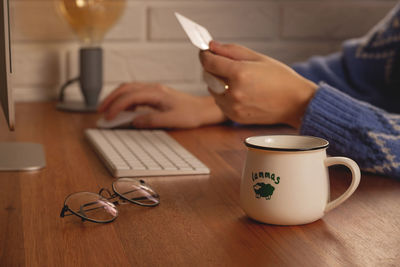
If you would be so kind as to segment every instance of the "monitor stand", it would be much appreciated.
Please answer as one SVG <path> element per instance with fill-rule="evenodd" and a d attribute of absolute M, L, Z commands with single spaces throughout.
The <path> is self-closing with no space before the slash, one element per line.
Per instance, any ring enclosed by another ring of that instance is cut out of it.
<path fill-rule="evenodd" d="M 38 170 L 45 167 L 46 163 L 45 158 L 43 147 L 41 144 L 31 143 L 8 142 L 6 143 L 0 143 L 0 171 L 31 171 Z"/>

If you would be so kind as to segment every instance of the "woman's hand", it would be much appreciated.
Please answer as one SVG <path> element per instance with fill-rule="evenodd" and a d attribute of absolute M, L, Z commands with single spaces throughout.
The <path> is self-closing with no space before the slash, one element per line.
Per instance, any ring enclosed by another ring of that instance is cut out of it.
<path fill-rule="evenodd" d="M 300 126 L 302 117 L 317 88 L 317 85 L 301 76 L 285 64 L 266 56 L 239 45 L 226 44 L 224 45 L 213 41 L 209 43 L 211 52 L 203 50 L 200 54 L 200 59 L 205 70 L 225 80 L 229 88 L 224 94 L 216 94 L 209 90 L 215 99 L 215 101 L 229 119 L 244 124 L 273 124 L 284 123 L 296 127 Z"/>
<path fill-rule="evenodd" d="M 138 107 L 143 106 L 152 107 L 151 112 L 137 116 L 132 123 L 133 126 L 139 128 L 192 128 L 204 125 L 221 123 L 227 119 L 215 103 L 214 99 L 210 96 L 201 97 L 191 95 L 181 92 L 160 84 L 140 83 L 134 82 L 123 84 L 113 91 L 102 103 L 99 108 L 99 112 L 105 112 L 105 118 L 110 120 L 123 110 L 133 110 Z"/>

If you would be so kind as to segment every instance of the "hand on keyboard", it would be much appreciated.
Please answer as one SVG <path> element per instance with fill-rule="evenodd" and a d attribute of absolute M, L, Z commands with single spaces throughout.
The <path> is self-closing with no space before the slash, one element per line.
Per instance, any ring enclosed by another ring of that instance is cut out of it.
<path fill-rule="evenodd" d="M 135 82 L 133 83 L 125 83 L 112 92 L 102 103 L 99 108 L 99 112 L 104 112 L 107 119 L 112 119 L 119 113 L 128 109 L 144 106 L 152 107 L 156 112 L 137 117 L 133 122 L 133 126 L 137 128 L 192 128 L 209 124 L 216 124 L 222 122 L 226 119 L 221 111 L 210 96 L 196 96 L 181 92 L 159 84 L 141 83 Z"/>

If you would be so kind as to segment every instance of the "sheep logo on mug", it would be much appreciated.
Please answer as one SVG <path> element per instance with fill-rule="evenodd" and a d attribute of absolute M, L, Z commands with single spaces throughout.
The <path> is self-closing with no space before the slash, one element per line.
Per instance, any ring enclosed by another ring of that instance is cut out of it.
<path fill-rule="evenodd" d="M 279 184 L 280 180 L 280 177 L 275 175 L 274 173 L 266 172 L 252 172 L 252 178 L 253 182 L 257 180 L 257 183 L 253 185 L 253 187 L 255 194 L 256 198 L 264 198 L 267 200 L 271 199 L 271 195 L 272 196 L 275 189 L 276 188 L 269 183 L 267 183 L 261 182 L 261 178 L 263 182 L 266 179 L 273 181 L 275 184 Z"/>

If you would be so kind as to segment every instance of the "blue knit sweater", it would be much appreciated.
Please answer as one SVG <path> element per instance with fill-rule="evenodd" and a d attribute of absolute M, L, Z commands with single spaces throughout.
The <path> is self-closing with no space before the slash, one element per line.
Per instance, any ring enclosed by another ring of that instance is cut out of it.
<path fill-rule="evenodd" d="M 391 176 L 400 179 L 400 3 L 389 14 L 364 37 L 345 41 L 341 52 L 324 57 L 313 57 L 307 62 L 296 64 L 292 66 L 299 74 L 319 84 L 319 88 L 311 102 L 302 120 L 301 134 L 319 136 L 328 140 L 331 144 L 327 152 L 331 155 L 343 155 L 354 159 L 364 171 Z"/>

